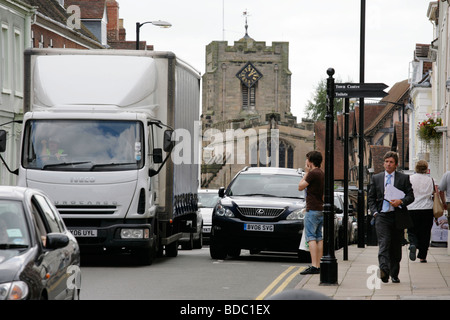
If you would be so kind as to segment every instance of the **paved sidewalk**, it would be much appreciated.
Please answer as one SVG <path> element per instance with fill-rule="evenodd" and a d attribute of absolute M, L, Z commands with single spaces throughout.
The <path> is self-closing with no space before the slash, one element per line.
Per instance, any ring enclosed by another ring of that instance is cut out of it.
<path fill-rule="evenodd" d="M 320 285 L 320 275 L 305 275 L 295 289 L 305 289 L 320 293 L 337 300 L 450 300 L 450 256 L 447 248 L 439 247 L 430 247 L 428 252 L 427 263 L 420 263 L 419 258 L 412 262 L 409 258 L 408 245 L 403 246 L 403 252 L 399 277 L 401 283 L 384 283 L 377 277 L 378 261 L 378 246 L 368 246 L 359 249 L 356 245 L 350 245 L 348 249 L 348 260 L 343 261 L 343 248 L 335 252 L 338 265 L 338 285 Z"/>

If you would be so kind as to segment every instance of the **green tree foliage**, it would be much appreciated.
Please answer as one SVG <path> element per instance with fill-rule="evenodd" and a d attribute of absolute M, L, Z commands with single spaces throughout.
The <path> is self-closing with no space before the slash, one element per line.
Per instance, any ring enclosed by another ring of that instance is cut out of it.
<path fill-rule="evenodd" d="M 327 113 L 327 83 L 326 79 L 322 79 L 318 84 L 315 92 L 313 97 L 313 101 L 308 100 L 307 104 L 305 108 L 305 114 L 308 119 L 319 120 L 324 120 Z M 341 112 L 343 110 L 342 101 L 344 99 L 334 99 L 334 117 L 335 121 L 337 112 Z M 338 83 L 341 81 L 335 81 Z"/>

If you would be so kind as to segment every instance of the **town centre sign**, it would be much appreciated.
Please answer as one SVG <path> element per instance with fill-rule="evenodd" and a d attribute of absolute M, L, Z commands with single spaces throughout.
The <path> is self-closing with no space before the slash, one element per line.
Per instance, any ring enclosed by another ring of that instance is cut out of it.
<path fill-rule="evenodd" d="M 366 98 L 364 97 L 380 98 L 384 97 L 388 94 L 382 90 L 386 89 L 388 86 L 383 83 L 335 83 L 335 98 Z"/>

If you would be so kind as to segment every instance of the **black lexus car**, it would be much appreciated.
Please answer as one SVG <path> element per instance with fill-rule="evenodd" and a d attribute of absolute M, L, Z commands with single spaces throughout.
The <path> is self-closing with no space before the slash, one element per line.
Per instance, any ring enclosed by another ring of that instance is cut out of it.
<path fill-rule="evenodd" d="M 301 170 L 283 168 L 263 167 L 247 167 L 238 173 L 231 182 L 228 187 L 219 189 L 220 200 L 214 209 L 212 219 L 212 230 L 210 246 L 210 254 L 213 259 L 224 259 L 228 256 L 233 257 L 239 256 L 242 248 L 248 250 L 252 253 L 263 251 L 292 252 L 297 252 L 300 259 L 304 259 L 305 255 L 309 257 L 309 252 L 299 250 L 299 245 L 303 229 L 303 221 L 306 203 L 304 191 L 298 191 L 298 186 L 303 174 Z"/>

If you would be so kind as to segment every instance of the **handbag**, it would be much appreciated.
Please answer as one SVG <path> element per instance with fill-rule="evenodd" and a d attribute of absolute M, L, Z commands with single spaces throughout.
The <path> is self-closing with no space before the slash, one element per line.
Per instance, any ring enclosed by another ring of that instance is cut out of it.
<path fill-rule="evenodd" d="M 439 217 L 443 216 L 444 208 L 442 201 L 436 186 L 434 184 L 434 179 L 433 181 L 433 190 L 434 188 L 433 197 L 434 197 L 433 202 L 433 214 L 435 218 L 439 218 Z"/>
<path fill-rule="evenodd" d="M 309 247 L 307 241 L 306 243 L 306 238 L 305 233 L 306 235 L 306 231 L 307 230 L 303 229 L 301 240 L 300 242 L 299 249 L 305 251 L 309 251 Z"/>

